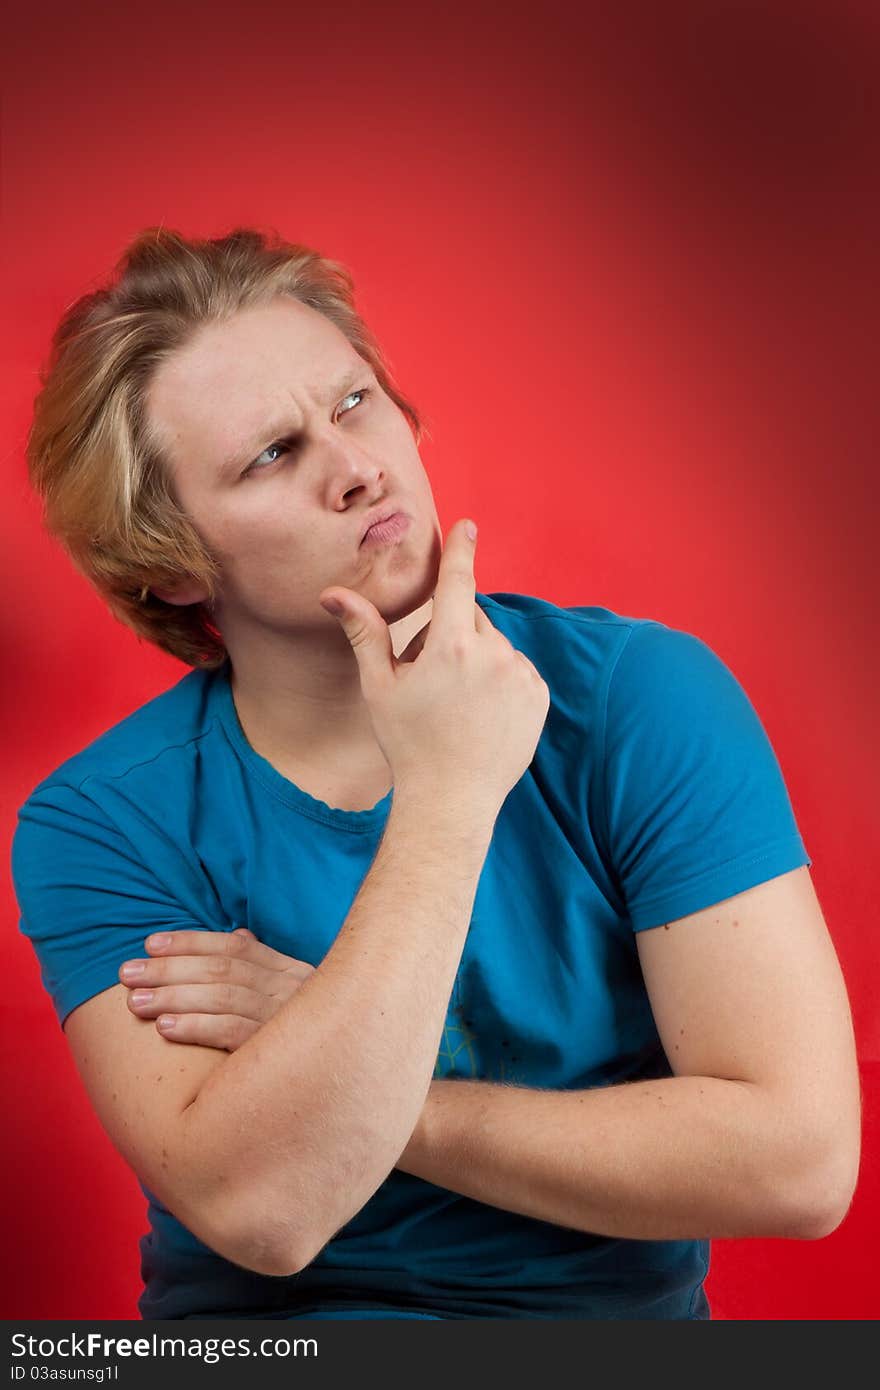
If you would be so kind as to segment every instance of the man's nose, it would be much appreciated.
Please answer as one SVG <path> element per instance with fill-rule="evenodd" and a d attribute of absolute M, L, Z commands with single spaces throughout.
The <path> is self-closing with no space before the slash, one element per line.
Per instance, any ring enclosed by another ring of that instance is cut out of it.
<path fill-rule="evenodd" d="M 334 435 L 325 443 L 327 475 L 332 481 L 333 486 L 341 496 L 359 485 L 374 486 L 383 475 L 382 461 L 352 438 L 346 438 Z"/>

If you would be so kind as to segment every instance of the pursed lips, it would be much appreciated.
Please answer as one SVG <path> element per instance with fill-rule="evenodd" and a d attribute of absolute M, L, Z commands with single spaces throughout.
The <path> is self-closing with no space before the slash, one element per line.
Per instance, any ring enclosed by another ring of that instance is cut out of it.
<path fill-rule="evenodd" d="M 368 522 L 362 534 L 361 544 L 371 528 L 376 525 L 389 520 L 400 512 L 400 507 L 396 507 L 386 508 L 381 511 L 376 513 Z"/>

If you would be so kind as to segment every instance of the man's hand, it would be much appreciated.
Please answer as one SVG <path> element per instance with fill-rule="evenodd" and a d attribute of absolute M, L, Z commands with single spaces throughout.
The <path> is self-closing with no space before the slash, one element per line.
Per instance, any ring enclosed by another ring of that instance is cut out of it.
<path fill-rule="evenodd" d="M 232 933 L 182 930 L 166 934 L 170 945 L 157 949 L 149 936 L 144 945 L 150 956 L 142 962 L 146 968 L 137 979 L 126 978 L 126 967 L 136 962 L 125 962 L 119 972 L 121 982 L 130 988 L 128 1003 L 133 1014 L 145 1020 L 155 1019 L 159 1032 L 170 1041 L 202 1045 L 233 1052 L 266 1022 L 314 970 L 314 966 L 265 946 L 248 930 L 240 927 Z M 424 1156 L 431 1099 L 430 1091 L 411 1140 L 398 1163 L 399 1167 Z M 140 1005 L 134 998 L 135 990 L 152 989 L 153 999 Z"/>
<path fill-rule="evenodd" d="M 313 972 L 314 966 L 268 947 L 243 927 L 231 933 L 187 930 L 165 933 L 169 944 L 162 948 L 156 947 L 151 936 L 144 942 L 149 957 L 124 963 L 119 972 L 120 981 L 130 989 L 128 1006 L 138 1018 L 155 1020 L 158 1031 L 170 1041 L 202 1045 L 233 1052 L 261 1027 Z M 131 966 L 138 964 L 144 967 L 138 975 L 130 973 Z M 151 991 L 151 999 L 138 998 L 142 991 Z"/>

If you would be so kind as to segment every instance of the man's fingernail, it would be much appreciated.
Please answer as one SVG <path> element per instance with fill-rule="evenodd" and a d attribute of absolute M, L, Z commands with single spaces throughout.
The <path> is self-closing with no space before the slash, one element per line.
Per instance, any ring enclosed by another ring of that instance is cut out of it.
<path fill-rule="evenodd" d="M 343 611 L 343 606 L 336 598 L 331 598 L 322 601 L 322 606 L 330 613 L 335 616 L 339 616 Z"/>
<path fill-rule="evenodd" d="M 174 1016 L 160 1016 L 157 1021 L 157 1026 L 164 1032 L 170 1032 L 176 1027 L 176 1020 Z"/>
<path fill-rule="evenodd" d="M 171 938 L 169 934 L 159 934 L 148 938 L 146 945 L 152 949 L 162 949 L 166 947 L 170 944 Z"/>
<path fill-rule="evenodd" d="M 470 540 L 475 540 L 477 535 L 477 527 L 473 521 L 467 521 L 465 527 L 466 534 Z"/>

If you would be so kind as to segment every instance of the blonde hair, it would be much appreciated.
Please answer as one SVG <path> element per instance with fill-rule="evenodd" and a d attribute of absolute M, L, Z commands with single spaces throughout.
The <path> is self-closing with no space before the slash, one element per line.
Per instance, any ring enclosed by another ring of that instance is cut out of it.
<path fill-rule="evenodd" d="M 79 298 L 64 314 L 54 333 L 26 445 L 29 478 L 43 502 L 44 528 L 60 542 L 76 567 L 102 595 L 116 618 L 140 636 L 193 667 L 213 669 L 224 663 L 226 647 L 210 616 L 220 568 L 173 495 L 169 464 L 145 415 L 145 391 L 159 364 L 189 339 L 200 325 L 225 318 L 240 309 L 288 293 L 334 322 L 373 369 L 382 388 L 406 416 L 418 443 L 425 430 L 416 408 L 398 391 L 380 348 L 355 309 L 353 279 L 344 266 L 303 245 L 283 241 L 279 235 L 241 227 L 216 240 L 191 240 L 170 229 L 149 227 L 127 246 L 106 286 Z M 204 603 L 174 606 L 156 597 L 150 587 L 171 588 L 185 580 L 203 583 L 209 592 Z"/>

